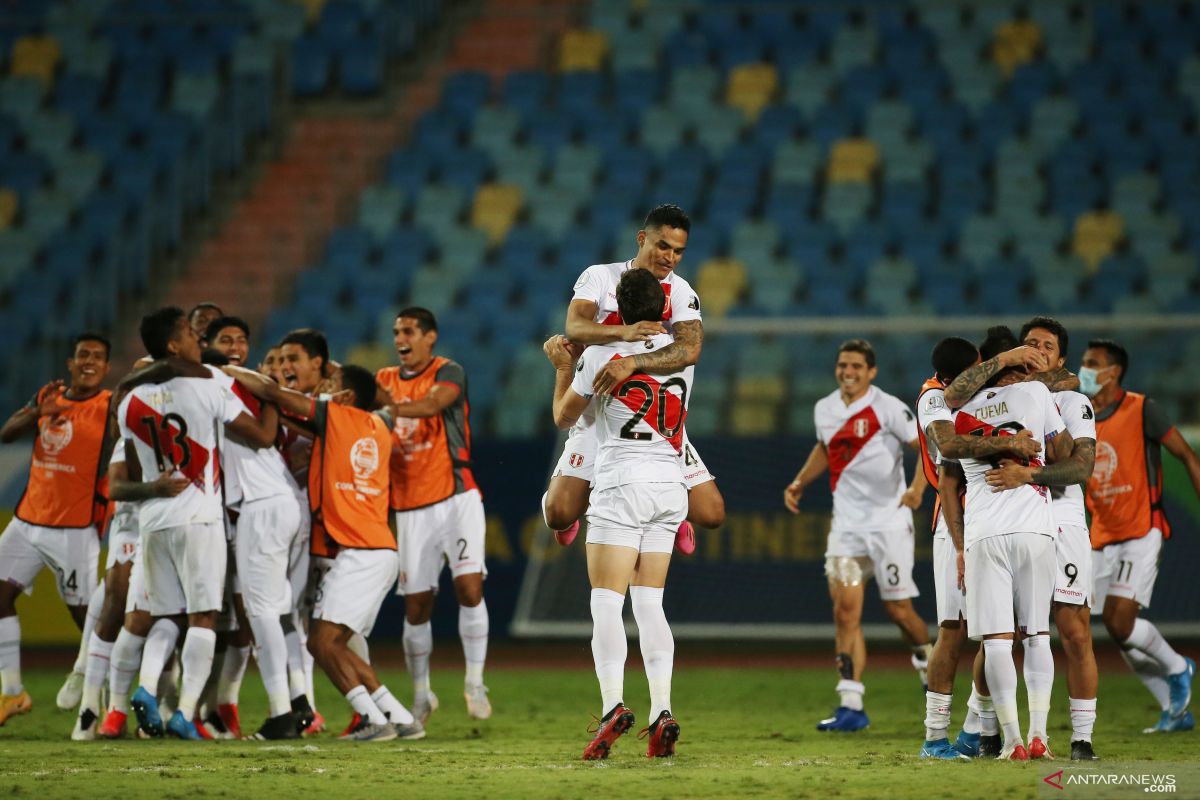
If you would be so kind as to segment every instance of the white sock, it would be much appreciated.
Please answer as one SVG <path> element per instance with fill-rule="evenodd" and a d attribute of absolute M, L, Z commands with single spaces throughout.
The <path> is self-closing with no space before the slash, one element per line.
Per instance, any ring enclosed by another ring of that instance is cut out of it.
<path fill-rule="evenodd" d="M 23 691 L 20 664 L 20 624 L 16 615 L 0 619 L 0 691 L 5 695 L 13 696 L 18 695 Z"/>
<path fill-rule="evenodd" d="M 372 699 L 364 685 L 358 685 L 345 694 L 347 700 L 359 715 L 370 724 L 386 724 L 388 720 L 384 713 Z"/>
<path fill-rule="evenodd" d="M 185 719 L 191 720 L 195 717 L 196 706 L 208 680 L 212 668 L 217 638 L 216 632 L 212 630 L 193 626 L 189 628 L 185 637 L 181 655 L 183 674 L 178 710 L 182 712 Z"/>
<path fill-rule="evenodd" d="M 307 694 L 303 653 L 307 647 L 301 632 L 293 629 L 286 632 L 284 636 L 287 653 L 287 666 L 290 696 L 294 698 Z"/>
<path fill-rule="evenodd" d="M 111 656 L 114 643 L 103 641 L 93 630 L 87 650 L 87 659 L 81 705 L 81 709 L 89 709 L 98 715 L 101 710 L 99 706 L 101 688 L 110 671 L 111 663 Z"/>
<path fill-rule="evenodd" d="M 606 713 L 623 700 L 623 672 L 628 653 L 627 643 L 622 616 L 625 595 L 606 589 L 591 589 L 590 605 L 593 622 L 593 634 L 591 645 L 595 667 L 602 695 L 602 713 Z"/>
<path fill-rule="evenodd" d="M 674 648 L 673 636 L 662 606 L 664 589 L 641 586 L 630 586 L 629 592 L 632 608 L 639 632 L 639 643 L 649 687 L 651 707 L 648 723 L 653 724 L 664 710 L 670 711 Z"/>
<path fill-rule="evenodd" d="M 865 693 L 865 686 L 862 682 L 845 679 L 841 679 L 836 686 L 835 690 L 839 695 L 839 705 L 844 706 L 852 710 L 861 711 L 864 709 L 863 697 Z"/>
<path fill-rule="evenodd" d="M 963 733 L 974 734 L 981 734 L 982 730 L 982 719 L 980 713 L 980 697 L 973 682 L 972 683 L 972 690 L 967 703 L 967 713 L 964 719 L 963 728 Z"/>
<path fill-rule="evenodd" d="M 97 585 L 90 596 L 81 635 L 81 639 L 77 657 L 73 666 L 73 672 L 85 675 L 87 667 L 87 656 L 96 622 L 102 609 L 105 596 L 105 584 L 102 580 Z"/>
<path fill-rule="evenodd" d="M 381 685 L 375 692 L 370 694 L 370 698 L 386 716 L 389 722 L 394 724 L 407 725 L 412 724 L 415 720 L 411 712 L 400 703 L 389 691 L 386 686 Z"/>
<path fill-rule="evenodd" d="M 926 731 L 926 740 L 931 742 L 943 739 L 948 739 L 948 730 L 950 722 L 952 695 L 926 691 L 926 698 L 927 702 L 925 723 Z"/>
<path fill-rule="evenodd" d="M 315 658 L 307 647 L 305 638 L 305 644 L 302 655 L 302 659 L 304 674 L 305 693 L 309 701 L 311 708 L 315 710 L 317 708 L 315 700 Z"/>
<path fill-rule="evenodd" d="M 288 668 L 288 647 L 278 615 L 264 617 L 250 617 L 249 622 L 256 643 L 258 667 L 269 702 L 269 717 L 275 717 L 287 713 L 291 710 Z"/>
<path fill-rule="evenodd" d="M 979 714 L 981 729 L 981 735 L 988 736 L 995 736 L 1000 734 L 998 721 L 993 701 L 990 695 L 980 695 L 978 699 Z"/>
<path fill-rule="evenodd" d="M 487 652 L 489 632 L 489 617 L 486 601 L 482 600 L 477 606 L 469 607 L 460 605 L 459 612 L 458 626 L 466 663 L 465 686 L 469 688 L 482 685 L 484 668 Z"/>
<path fill-rule="evenodd" d="M 128 701 L 130 689 L 142 663 L 142 652 L 147 638 L 134 634 L 122 627 L 113 646 L 110 657 L 109 685 L 110 689 L 110 708 L 128 714 Z"/>
<path fill-rule="evenodd" d="M 985 673 L 997 719 L 1003 734 L 1005 746 L 1021 742 L 1017 702 L 1018 678 L 1012 654 L 1013 641 L 1008 639 L 988 639 L 984 641 L 985 655 Z"/>
<path fill-rule="evenodd" d="M 251 647 L 247 646 L 241 647 L 230 645 L 226 651 L 219 678 L 217 692 L 217 705 L 237 704 L 243 679 L 249 660 Z"/>
<path fill-rule="evenodd" d="M 1024 655 L 1023 673 L 1026 686 L 1030 719 L 1028 731 L 1028 740 L 1037 737 L 1047 741 L 1047 720 L 1050 707 L 1054 673 L 1054 664 L 1048 635 L 1040 634 L 1023 639 Z"/>
<path fill-rule="evenodd" d="M 1072 727 L 1072 736 L 1071 741 L 1082 741 L 1091 742 L 1096 717 L 1097 699 L 1082 699 L 1070 698 L 1069 702 Z"/>
<path fill-rule="evenodd" d="M 355 632 L 347 641 L 347 646 L 350 651 L 354 653 L 368 665 L 371 664 L 369 648 L 366 638 Z"/>
<path fill-rule="evenodd" d="M 1135 620 L 1132 632 L 1126 641 L 1121 644 L 1125 648 L 1135 648 L 1157 661 L 1168 676 L 1180 673 L 1188 668 L 1186 662 L 1182 656 L 1171 647 L 1152 623 L 1141 618 Z"/>
<path fill-rule="evenodd" d="M 155 621 L 145 640 L 139 678 L 139 685 L 148 691 L 157 693 L 159 681 L 169 657 L 174 650 L 179 634 L 179 628 L 173 621 L 163 618 Z"/>
<path fill-rule="evenodd" d="M 1162 711 L 1168 710 L 1170 706 L 1170 688 L 1164 668 L 1154 659 L 1139 650 L 1129 649 L 1122 649 L 1121 654 L 1126 662 L 1144 684 L 1158 702 Z"/>
<path fill-rule="evenodd" d="M 419 625 L 414 625 L 405 620 L 403 632 L 403 645 L 407 667 L 414 686 L 414 700 L 427 698 L 430 692 L 429 673 L 429 664 L 433 643 L 431 626 L 429 622 Z"/>

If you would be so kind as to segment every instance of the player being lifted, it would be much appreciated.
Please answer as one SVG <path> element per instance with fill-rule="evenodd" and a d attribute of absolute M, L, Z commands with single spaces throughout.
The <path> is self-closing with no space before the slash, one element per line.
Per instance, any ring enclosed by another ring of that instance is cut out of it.
<path fill-rule="evenodd" d="M 598 371 L 595 390 L 605 394 L 636 370 L 657 374 L 667 374 L 698 363 L 703 337 L 699 299 L 690 285 L 675 270 L 684 254 L 691 225 L 689 217 L 676 205 L 662 205 L 650 210 L 637 237 L 638 253 L 629 261 L 588 267 L 577 280 L 565 320 L 566 339 L 576 345 L 645 341 L 664 332 L 673 338 L 671 345 L 614 362 Z M 586 410 L 572 429 L 542 502 L 544 517 L 560 544 L 568 545 L 578 532 L 578 522 L 587 508 L 594 474 L 595 442 L 591 429 L 592 411 Z M 712 476 L 687 439 L 685 431 L 681 455 L 684 478 L 689 490 L 689 520 L 705 528 L 718 528 L 725 518 L 724 501 Z M 666 298 L 662 318 L 634 323 L 624 322 L 616 305 L 615 286 L 622 275 L 633 267 L 647 270 L 661 281 Z M 696 548 L 692 523 L 683 523 L 676 543 L 682 553 L 689 554 Z"/>
<path fill-rule="evenodd" d="M 412 307 L 400 310 L 394 324 L 394 342 L 401 365 L 380 370 L 376 377 L 382 390 L 390 395 L 395 412 L 391 458 L 390 504 L 395 516 L 400 565 L 397 593 L 404 595 L 406 612 L 403 639 L 406 661 L 414 687 L 413 711 L 423 724 L 439 704 L 429 685 L 429 661 L 433 643 L 431 620 L 437 588 L 444 561 L 450 567 L 459 608 L 458 626 L 466 663 L 464 694 L 469 716 L 486 720 L 493 712 L 483 680 L 489 632 L 489 617 L 483 593 L 486 524 L 481 494 L 471 471 L 469 406 L 466 376 L 460 364 L 432 353 L 438 337 L 437 320 L 428 309 Z"/>
<path fill-rule="evenodd" d="M 546 354 L 556 369 L 554 423 L 563 430 L 575 424 L 590 406 L 594 406 L 596 451 L 595 486 L 588 509 L 587 554 L 593 624 L 592 650 L 602 697 L 602 716 L 582 758 L 589 760 L 606 758 L 615 740 L 633 726 L 636 716 L 623 704 L 623 674 L 628 648 L 621 614 L 627 588 L 630 595 L 651 697 L 648 757 L 673 756 L 680 729 L 669 707 L 675 643 L 661 604 L 677 528 L 687 512 L 688 495 L 678 456 L 684 445 L 683 430 L 692 378 L 691 366 L 656 376 L 639 370 L 618 382 L 611 396 L 594 396 L 594 380 L 605 365 L 670 346 L 670 336 L 659 334 L 645 341 L 621 342 L 588 348 L 577 363 L 562 337 L 553 337 L 545 343 Z M 655 275 L 633 268 L 622 275 L 614 291 L 621 317 L 633 325 L 660 320 L 666 295 Z"/>
<path fill-rule="evenodd" d="M 67 366 L 69 386 L 57 380 L 40 389 L 27 405 L 13 413 L 0 430 L 0 441 L 7 443 L 32 434 L 34 443 L 27 487 L 8 526 L 0 537 L 0 726 L 11 716 L 28 713 L 33 704 L 22 683 L 20 665 L 20 626 L 14 605 L 21 592 L 32 592 L 33 581 L 44 565 L 55 571 L 58 590 L 76 623 L 83 629 L 89 599 L 96 585 L 99 544 L 97 533 L 97 494 L 106 452 L 106 438 L 111 392 L 99 388 L 110 370 L 108 340 L 102 335 L 91 333 L 76 336 Z M 97 656 L 112 646 L 101 644 Z"/>
<path fill-rule="evenodd" d="M 852 338 L 839 347 L 834 370 L 839 388 L 815 404 L 815 418 L 818 440 L 802 468 L 783 493 L 786 507 L 795 514 L 803 491 L 828 469 L 833 493 L 833 517 L 827 545 L 825 569 L 834 612 L 840 702 L 832 717 L 818 723 L 818 731 L 857 731 L 870 724 L 863 707 L 866 648 L 861 623 L 866 581 L 875 576 L 886 611 L 912 649 L 914 665 L 924 682 L 930 645 L 927 627 L 910 601 L 919 594 L 912 577 L 914 550 L 912 509 L 919 506 L 926 484 L 924 473 L 917 469 L 911 486 L 905 486 L 902 446 L 918 447 L 915 418 L 903 402 L 871 385 L 877 373 L 875 353 L 869 342 Z"/>

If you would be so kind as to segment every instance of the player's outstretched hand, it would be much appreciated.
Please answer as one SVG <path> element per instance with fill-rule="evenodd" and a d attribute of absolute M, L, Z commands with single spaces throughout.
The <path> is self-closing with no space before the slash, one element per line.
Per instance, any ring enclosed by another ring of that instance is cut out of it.
<path fill-rule="evenodd" d="M 37 406 L 37 413 L 39 417 L 54 417 L 68 409 L 70 405 L 64 398 L 66 388 L 63 380 L 55 380 L 45 386 L 43 390 L 44 394 Z"/>
<path fill-rule="evenodd" d="M 648 340 L 655 335 L 668 333 L 661 322 L 653 321 L 644 321 L 629 325 L 621 326 L 621 339 L 627 342 L 631 342 Z"/>
<path fill-rule="evenodd" d="M 924 491 L 916 491 L 912 488 L 908 488 L 902 495 L 900 499 L 900 505 L 914 510 L 920 507 L 923 497 Z"/>
<path fill-rule="evenodd" d="M 180 477 L 174 477 L 172 472 L 165 472 L 153 482 L 153 486 L 158 497 L 175 497 L 184 491 L 191 483 L 189 479 Z"/>
<path fill-rule="evenodd" d="M 1030 374 L 1042 372 L 1049 368 L 1049 364 L 1047 356 L 1039 350 L 1026 346 L 1020 346 L 1000 354 L 1001 363 L 1006 367 L 1022 367 Z"/>
<path fill-rule="evenodd" d="M 633 356 L 611 360 L 596 373 L 593 384 L 593 391 L 597 394 L 609 394 L 619 385 L 633 374 L 636 369 Z"/>
<path fill-rule="evenodd" d="M 788 510 L 794 514 L 799 514 L 799 502 L 803 493 L 803 489 L 799 482 L 793 482 L 786 487 L 783 493 L 784 499 L 784 503 Z"/>
<path fill-rule="evenodd" d="M 556 334 L 548 338 L 543 345 L 543 350 L 551 364 L 557 369 L 571 369 L 576 361 L 577 356 L 572 354 L 571 348 L 579 346 L 570 344 L 564 335 Z"/>
<path fill-rule="evenodd" d="M 1032 468 L 1023 465 L 1015 461 L 1002 459 L 999 467 L 991 469 L 985 473 L 986 481 L 994 493 L 1019 487 L 1033 482 L 1032 477 Z"/>

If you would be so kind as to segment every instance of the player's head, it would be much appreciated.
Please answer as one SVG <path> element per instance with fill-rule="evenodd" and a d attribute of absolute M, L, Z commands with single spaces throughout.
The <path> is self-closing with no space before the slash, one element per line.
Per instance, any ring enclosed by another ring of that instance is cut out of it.
<path fill-rule="evenodd" d="M 402 309 L 397 315 L 393 325 L 394 343 L 397 354 L 404 369 L 411 371 L 419 371 L 429 364 L 432 358 L 432 352 L 438 338 L 438 329 L 436 319 L 433 313 L 427 309 L 413 306 Z"/>
<path fill-rule="evenodd" d="M 1002 353 L 1020 346 L 1017 338 L 1007 326 L 1000 325 L 989 327 L 985 338 L 978 348 L 981 359 L 988 360 Z M 994 386 L 1003 383 L 1010 383 L 1025 374 L 1024 367 L 1009 367 L 996 373 L 985 386 Z"/>
<path fill-rule="evenodd" d="M 1107 339 L 1093 339 L 1088 342 L 1088 347 L 1084 354 L 1079 375 L 1081 392 L 1091 397 L 1100 393 L 1106 384 L 1114 383 L 1119 387 L 1128 369 L 1129 359 L 1126 349 L 1117 342 Z"/>
<path fill-rule="evenodd" d="M 377 389 L 374 375 L 364 367 L 352 364 L 347 364 L 341 366 L 341 381 L 343 390 L 351 392 L 353 396 L 347 403 L 363 410 L 369 410 L 374 406 Z"/>
<path fill-rule="evenodd" d="M 258 367 L 258 372 L 274 380 L 278 383 L 282 383 L 282 377 L 279 369 L 282 363 L 281 352 L 281 345 L 273 345 L 268 349 Z"/>
<path fill-rule="evenodd" d="M 624 272 L 618 282 L 616 289 L 617 304 L 622 320 L 631 325 L 643 321 L 661 321 L 665 302 L 665 294 L 660 281 L 648 270 L 632 269 Z"/>
<path fill-rule="evenodd" d="M 71 355 L 66 362 L 71 381 L 71 388 L 80 391 L 90 391 L 98 388 L 110 371 L 110 358 L 111 345 L 109 340 L 103 335 L 93 332 L 85 332 L 74 337 Z"/>
<path fill-rule="evenodd" d="M 690 230 L 690 218 L 680 207 L 672 204 L 664 204 L 653 208 L 647 215 L 637 236 L 638 253 L 634 260 L 635 266 L 648 270 L 659 280 L 665 279 L 675 268 L 684 255 Z"/>
<path fill-rule="evenodd" d="M 199 337 L 182 309 L 176 306 L 169 306 L 157 310 L 143 317 L 139 329 L 143 344 L 151 357 L 157 359 L 174 356 L 200 364 L 201 350 Z"/>
<path fill-rule="evenodd" d="M 201 363 L 209 366 L 220 367 L 226 366 L 234 363 L 229 357 L 218 349 L 211 347 L 205 347 L 201 353 Z"/>
<path fill-rule="evenodd" d="M 329 371 L 329 353 L 327 340 L 321 332 L 311 328 L 301 328 L 290 332 L 281 340 L 280 349 L 281 364 L 279 368 L 282 385 L 304 393 L 313 392 Z"/>
<path fill-rule="evenodd" d="M 1038 316 L 1031 319 L 1023 325 L 1020 334 L 1020 340 L 1023 345 L 1039 350 L 1046 355 L 1051 368 L 1063 367 L 1068 353 L 1069 339 L 1068 333 L 1063 325 L 1053 318 L 1045 316 Z"/>
<path fill-rule="evenodd" d="M 979 353 L 974 344 L 961 337 L 947 337 L 936 344 L 931 353 L 931 364 L 939 380 L 948 385 L 964 371 L 979 362 Z"/>
<path fill-rule="evenodd" d="M 188 312 L 187 319 L 199 338 L 203 341 L 208 329 L 209 324 L 215 319 L 224 315 L 222 309 L 213 302 L 206 301 L 197 304 Z"/>
<path fill-rule="evenodd" d="M 241 318 L 234 316 L 222 316 L 215 319 L 208 325 L 204 339 L 209 346 L 218 350 L 228 358 L 230 364 L 238 366 L 244 366 L 248 358 L 250 329 L 247 323 Z"/>
<path fill-rule="evenodd" d="M 844 396 L 851 398 L 857 398 L 867 391 L 877 374 L 876 354 L 870 342 L 864 339 L 851 339 L 845 341 L 839 346 L 835 366 L 835 377 Z"/>

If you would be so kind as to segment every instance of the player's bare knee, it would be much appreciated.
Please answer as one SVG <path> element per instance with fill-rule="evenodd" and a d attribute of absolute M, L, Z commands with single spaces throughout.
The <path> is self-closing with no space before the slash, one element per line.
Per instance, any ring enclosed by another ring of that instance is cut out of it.
<path fill-rule="evenodd" d="M 459 605 L 463 607 L 477 607 L 483 600 L 482 581 L 466 581 L 462 582 L 455 580 L 455 587 L 456 597 Z"/>
<path fill-rule="evenodd" d="M 884 601 L 883 605 L 886 614 L 891 622 L 898 624 L 907 621 L 915 615 L 911 601 L 907 599 L 895 601 Z"/>
<path fill-rule="evenodd" d="M 434 603 L 434 595 L 431 591 L 417 595 L 409 595 L 405 597 L 406 620 L 409 625 L 423 625 L 431 619 Z"/>
<path fill-rule="evenodd" d="M 187 615 L 187 625 L 189 626 L 210 629 L 215 629 L 218 613 L 216 610 L 211 611 L 192 613 Z M 221 638 L 220 633 L 217 639 Z"/>

